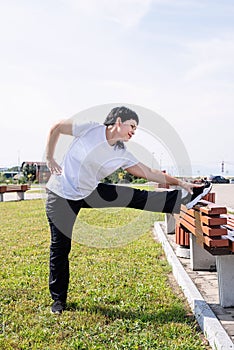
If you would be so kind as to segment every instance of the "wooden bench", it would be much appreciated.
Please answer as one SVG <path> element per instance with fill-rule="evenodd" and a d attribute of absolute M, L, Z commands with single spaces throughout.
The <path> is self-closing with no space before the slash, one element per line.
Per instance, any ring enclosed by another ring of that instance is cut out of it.
<path fill-rule="evenodd" d="M 24 195 L 26 191 L 30 189 L 30 187 L 28 184 L 25 184 L 21 185 L 0 185 L 0 202 L 4 201 L 4 195 L 5 193 L 16 192 L 17 194 L 17 199 L 20 200 L 24 200 Z"/>
<path fill-rule="evenodd" d="M 175 215 L 175 226 L 176 244 L 190 249 L 190 256 L 191 268 L 194 270 L 212 270 L 217 269 L 218 279 L 220 304 L 224 307 L 234 307 L 234 219 L 234 215 L 228 214 L 226 207 L 214 203 L 214 194 L 210 193 L 208 197 L 209 200 L 202 200 L 193 208 L 188 210 L 183 204 L 179 215 Z"/>

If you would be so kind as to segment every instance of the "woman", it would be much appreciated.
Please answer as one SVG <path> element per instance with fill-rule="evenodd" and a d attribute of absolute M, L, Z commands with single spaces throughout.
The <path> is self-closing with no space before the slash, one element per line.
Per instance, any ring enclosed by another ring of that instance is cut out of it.
<path fill-rule="evenodd" d="M 133 137 L 139 122 L 139 118 L 135 112 L 125 107 L 116 107 L 111 110 L 103 124 L 94 123 L 78 124 L 70 120 L 65 120 L 56 124 L 51 128 L 48 138 L 46 150 L 47 165 L 51 172 L 51 176 L 47 186 L 48 195 L 47 199 L 46 210 L 51 232 L 49 288 L 53 302 L 51 309 L 52 313 L 61 314 L 66 306 L 67 294 L 69 282 L 69 261 L 68 257 L 71 247 L 72 229 L 80 208 L 127 207 L 150 211 L 168 213 L 179 212 L 181 203 L 185 203 L 189 209 L 211 190 L 210 183 L 202 186 L 182 181 L 160 171 L 150 168 L 137 160 L 134 155 L 127 151 L 125 144 Z M 100 182 L 104 178 L 112 173 L 120 167 L 135 176 L 159 183 L 182 187 L 181 190 L 161 191 L 149 191 L 134 189 L 130 187 L 105 184 Z M 60 166 L 54 158 L 54 152 L 60 134 L 73 135 L 74 139 Z"/>

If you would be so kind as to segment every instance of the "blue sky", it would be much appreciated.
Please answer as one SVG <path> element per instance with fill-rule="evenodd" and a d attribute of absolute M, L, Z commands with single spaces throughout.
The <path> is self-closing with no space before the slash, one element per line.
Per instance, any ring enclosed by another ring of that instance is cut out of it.
<path fill-rule="evenodd" d="M 158 113 L 174 128 L 184 143 L 192 163 L 195 174 L 204 173 L 220 173 L 222 160 L 225 162 L 225 173 L 234 175 L 233 139 L 234 83 L 234 2 L 226 0 L 221 1 L 211 0 L 100 0 L 14 1 L 0 1 L 0 74 L 1 110 L 0 167 L 14 165 L 25 160 L 42 160 L 49 128 L 56 120 L 67 118 L 92 106 L 113 103 L 125 103 L 142 106 Z M 152 151 L 157 155 L 157 148 Z"/>

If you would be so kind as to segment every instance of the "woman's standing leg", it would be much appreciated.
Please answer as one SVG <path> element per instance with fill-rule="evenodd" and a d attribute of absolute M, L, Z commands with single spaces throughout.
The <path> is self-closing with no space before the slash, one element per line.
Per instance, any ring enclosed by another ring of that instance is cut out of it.
<path fill-rule="evenodd" d="M 50 256 L 50 262 L 49 287 L 51 296 L 54 301 L 59 300 L 65 304 L 66 303 L 67 295 L 69 280 L 69 261 L 68 256 L 70 252 L 71 248 L 71 239 L 65 235 L 59 230 L 57 228 L 51 220 L 52 219 L 48 218 L 51 233 Z"/>
<path fill-rule="evenodd" d="M 68 258 L 71 248 L 72 229 L 78 213 L 82 205 L 82 201 L 70 201 L 62 198 L 51 192 L 48 192 L 46 211 L 51 233 L 50 256 L 50 263 L 49 286 L 52 299 L 56 302 L 54 308 L 52 305 L 52 311 L 56 313 L 56 310 L 64 309 L 65 307 L 69 282 L 69 260 Z"/>

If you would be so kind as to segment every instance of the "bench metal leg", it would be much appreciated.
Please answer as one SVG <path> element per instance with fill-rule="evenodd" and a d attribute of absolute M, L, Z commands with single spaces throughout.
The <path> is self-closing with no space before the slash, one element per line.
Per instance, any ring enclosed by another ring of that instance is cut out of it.
<path fill-rule="evenodd" d="M 3 195 L 5 194 L 1 193 L 0 194 L 0 202 L 3 202 L 4 200 L 4 196 Z"/>
<path fill-rule="evenodd" d="M 24 200 L 24 196 L 25 192 L 17 192 L 17 199 L 20 200 Z"/>
<path fill-rule="evenodd" d="M 223 256 L 217 256 L 216 259 L 217 268 L 218 276 L 219 295 L 220 305 L 223 307 L 233 307 L 234 305 L 234 267 L 233 269 L 234 263 L 234 255 L 227 255 Z"/>
<path fill-rule="evenodd" d="M 197 243 L 196 238 L 191 232 L 190 234 L 190 255 L 191 269 L 195 271 L 203 270 L 206 271 L 211 271 L 215 269 L 216 261 L 215 257 L 213 256 Z"/>

